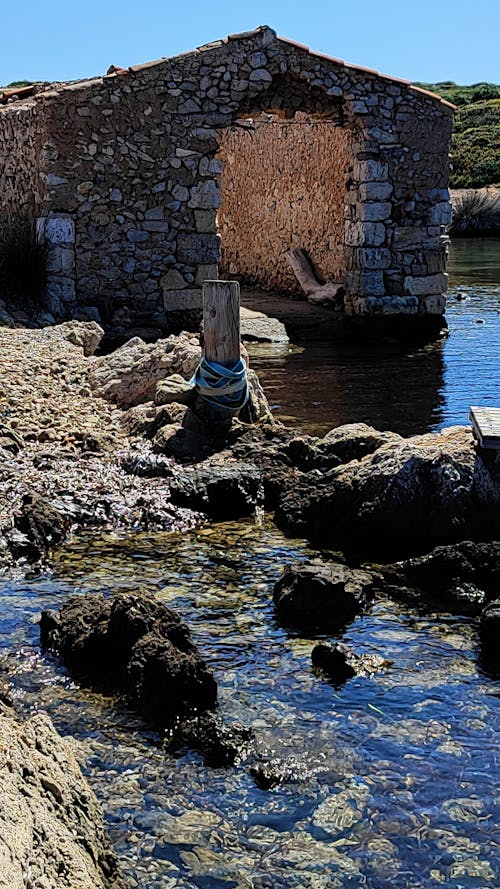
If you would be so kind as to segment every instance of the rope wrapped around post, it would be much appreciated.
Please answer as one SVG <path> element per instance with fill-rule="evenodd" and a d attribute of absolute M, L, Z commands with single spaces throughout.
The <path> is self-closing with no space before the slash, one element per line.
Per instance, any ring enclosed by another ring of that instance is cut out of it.
<path fill-rule="evenodd" d="M 240 411 L 248 401 L 249 393 L 246 366 L 241 358 L 231 367 L 224 366 L 215 362 L 208 361 L 204 355 L 192 379 L 196 389 L 197 394 L 214 408 L 221 411 Z"/>

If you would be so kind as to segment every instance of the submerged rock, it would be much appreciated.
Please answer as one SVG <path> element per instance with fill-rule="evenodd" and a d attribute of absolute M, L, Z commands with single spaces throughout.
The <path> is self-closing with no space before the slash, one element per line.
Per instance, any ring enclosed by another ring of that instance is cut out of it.
<path fill-rule="evenodd" d="M 429 434 L 385 443 L 372 453 L 330 471 L 320 479 L 313 473 L 304 473 L 296 485 L 290 486 L 283 491 L 276 513 L 277 523 L 291 533 L 299 534 L 358 555 L 377 558 L 426 551 L 439 544 L 452 543 L 471 536 L 487 539 L 500 534 L 500 484 L 492 476 L 476 450 L 470 428 L 451 427 L 438 434 Z"/>
<path fill-rule="evenodd" d="M 57 652 L 72 675 L 84 683 L 111 693 L 122 693 L 135 708 L 156 726 L 168 725 L 177 715 L 189 713 L 194 707 L 200 711 L 212 708 L 217 700 L 217 686 L 214 678 L 191 640 L 189 630 L 176 613 L 148 593 L 122 593 L 109 599 L 91 594 L 70 597 L 58 612 L 44 611 L 40 623 L 41 645 Z"/>
<path fill-rule="evenodd" d="M 377 672 L 391 665 L 392 661 L 377 655 L 358 655 L 345 645 L 341 644 L 331 645 L 327 643 L 319 643 L 312 650 L 311 657 L 313 666 L 320 669 L 327 674 L 336 686 L 342 685 L 349 679 L 357 675 L 366 676 Z"/>
<path fill-rule="evenodd" d="M 273 597 L 278 617 L 283 623 L 306 629 L 328 629 L 340 632 L 360 612 L 367 606 L 373 595 L 373 576 L 365 571 L 350 568 L 341 564 L 315 561 L 307 564 L 293 564 L 287 567 L 275 585 Z"/>
<path fill-rule="evenodd" d="M 170 731 L 166 738 L 168 749 L 172 751 L 185 747 L 197 750 L 201 753 L 206 764 L 213 767 L 226 767 L 240 761 L 249 754 L 249 746 L 253 738 L 252 730 L 240 725 L 225 725 L 220 718 L 210 713 L 204 713 L 191 718 L 180 720 Z"/>
<path fill-rule="evenodd" d="M 46 714 L 37 714 L 26 722 L 0 714 L 0 748 L 3 752 L 0 768 L 1 801 L 0 810 L 0 884 L 11 889 L 22 889 L 27 886 L 54 889 L 119 889 L 124 886 L 119 876 L 116 858 L 110 848 L 96 798 L 83 777 L 69 742 L 60 737 Z"/>

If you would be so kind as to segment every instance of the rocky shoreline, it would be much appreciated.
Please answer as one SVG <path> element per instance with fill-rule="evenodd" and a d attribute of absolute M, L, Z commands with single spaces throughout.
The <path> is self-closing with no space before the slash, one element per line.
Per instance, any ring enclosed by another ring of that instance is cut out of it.
<path fill-rule="evenodd" d="M 249 370 L 250 400 L 241 417 L 214 431 L 200 407 L 190 380 L 201 356 L 199 337 L 188 332 L 149 345 L 136 337 L 109 355 L 95 355 L 104 332 L 94 322 L 72 322 L 41 330 L 0 328 L 3 371 L 0 393 L 0 576 L 44 569 L 51 550 L 82 529 L 186 530 L 206 521 L 244 517 L 264 508 L 273 512 L 276 525 L 322 549 L 322 558 L 300 567 L 290 566 L 276 584 L 273 597 L 278 621 L 301 630 L 327 624 L 337 636 L 359 614 L 369 608 L 376 588 L 385 588 L 393 598 L 421 605 L 439 603 L 444 609 L 478 618 L 482 666 L 497 674 L 500 624 L 500 468 L 491 455 L 479 452 L 466 426 L 408 438 L 360 424 L 339 427 L 320 439 L 297 434 L 274 422 L 256 375 Z M 119 694 L 155 726 L 179 719 L 170 744 L 199 748 L 209 764 L 229 764 L 252 739 L 244 728 L 230 731 L 212 711 L 218 696 L 214 679 L 189 639 L 187 626 L 140 590 L 126 602 L 73 596 L 59 613 L 45 614 L 41 628 L 43 645 L 57 651 L 70 671 L 82 684 L 108 684 L 108 693 Z M 73 875 L 32 885 L 119 887 L 115 860 L 105 845 L 101 820 L 92 800 L 89 830 L 98 838 L 99 850 L 89 853 L 94 866 L 79 882 Z M 360 672 L 385 668 L 385 659 L 367 665 L 342 646 L 319 646 L 313 651 L 313 666 L 339 684 Z M 50 737 L 63 759 L 69 749 L 43 715 L 18 724 L 6 704 L 0 717 L 0 730 L 13 736 Z M 16 874 L 26 868 L 27 850 L 6 834 L 2 840 L 13 860 L 11 886 L 24 886 Z M 259 761 L 249 769 L 260 787 L 272 787 L 284 778 Z M 81 869 L 81 849 L 67 853 Z M 67 773 L 85 784 L 73 763 Z M 170 708 L 172 686 L 180 706 Z M 108 670 L 110 649 L 115 672 Z"/>

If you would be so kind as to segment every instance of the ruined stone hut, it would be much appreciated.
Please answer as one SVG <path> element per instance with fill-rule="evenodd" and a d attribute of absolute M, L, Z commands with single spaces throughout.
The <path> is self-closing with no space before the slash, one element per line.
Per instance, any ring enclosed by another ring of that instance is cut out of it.
<path fill-rule="evenodd" d="M 320 54 L 262 27 L 252 32 L 230 36 L 187 53 L 126 69 L 111 68 L 108 74 L 85 81 L 32 87 L 0 103 L 0 227 L 7 230 L 21 207 L 34 216 L 49 247 L 48 305 L 57 318 L 79 312 L 117 329 L 143 325 L 166 327 L 174 316 L 185 320 L 200 313 L 202 281 L 230 275 L 263 288 L 298 290 L 284 255 L 291 246 L 305 247 L 320 278 L 344 283 L 344 312 L 352 317 L 403 314 L 433 317 L 445 311 L 446 226 L 450 220 L 448 153 L 454 106 L 409 83 Z"/>

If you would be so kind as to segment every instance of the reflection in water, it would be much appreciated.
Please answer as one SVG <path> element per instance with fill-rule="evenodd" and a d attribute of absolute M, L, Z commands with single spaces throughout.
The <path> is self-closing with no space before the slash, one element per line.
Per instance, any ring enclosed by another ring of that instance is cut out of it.
<path fill-rule="evenodd" d="M 445 425 L 467 423 L 470 404 L 500 404 L 500 240 L 483 238 L 477 242 L 457 241 L 452 245 L 449 267 L 450 279 L 447 314 L 449 337 L 420 348 L 406 349 L 386 344 L 357 347 L 343 343 L 314 343 L 302 351 L 278 352 L 272 347 L 255 346 L 250 348 L 253 366 L 257 370 L 278 417 L 314 434 L 323 434 L 337 424 L 365 421 L 380 429 L 391 429 L 405 435 L 438 429 Z"/>

